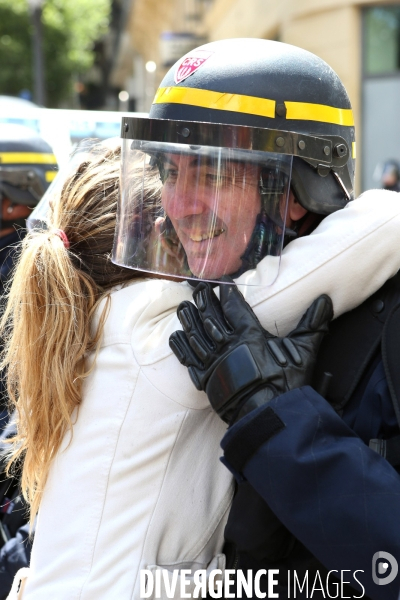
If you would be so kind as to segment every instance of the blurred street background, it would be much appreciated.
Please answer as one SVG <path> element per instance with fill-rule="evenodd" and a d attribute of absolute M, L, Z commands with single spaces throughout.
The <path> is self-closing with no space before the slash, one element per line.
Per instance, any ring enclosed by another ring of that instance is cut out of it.
<path fill-rule="evenodd" d="M 315 53 L 331 65 L 345 84 L 353 105 L 357 130 L 357 192 L 379 186 L 383 163 L 389 159 L 400 160 L 400 3 L 381 0 L 0 0 L 0 121 L 20 122 L 38 130 L 52 145 L 60 163 L 64 161 L 73 143 L 85 137 L 108 137 L 119 134 L 120 113 L 148 111 L 157 87 L 167 70 L 178 58 L 198 45 L 223 38 L 256 37 L 276 40 L 296 45 Z"/>

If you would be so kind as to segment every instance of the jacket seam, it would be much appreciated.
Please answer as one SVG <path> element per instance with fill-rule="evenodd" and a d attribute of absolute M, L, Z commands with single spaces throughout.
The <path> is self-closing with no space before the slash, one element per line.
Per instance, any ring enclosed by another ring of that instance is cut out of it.
<path fill-rule="evenodd" d="M 84 582 L 83 583 L 80 591 L 78 600 L 81 600 L 84 589 L 88 582 L 90 575 L 92 571 L 94 559 L 94 555 L 96 550 L 101 525 L 103 521 L 105 505 L 106 501 L 107 491 L 106 492 L 103 499 L 99 523 L 97 529 L 91 555 L 90 567 Z M 139 371 L 137 375 L 136 380 L 131 393 L 129 401 L 127 404 L 124 416 L 120 424 L 112 458 L 108 471 L 107 476 L 107 483 L 106 490 L 108 490 L 109 484 L 110 474 L 115 460 L 115 456 L 123 425 L 125 422 L 137 385 L 140 373 L 140 366 Z"/>
<path fill-rule="evenodd" d="M 153 521 L 155 512 L 159 503 L 161 492 L 163 488 L 166 476 L 170 462 L 173 451 L 176 445 L 179 434 L 187 417 L 187 410 L 175 436 L 174 442 L 170 450 L 167 463 L 165 468 L 156 501 L 155 501 L 151 516 L 149 520 L 142 546 L 140 557 L 138 563 L 140 566 L 148 537 L 149 531 Z M 131 598 L 132 600 L 133 596 L 139 572 L 138 570 L 134 579 L 132 589 Z"/>
<path fill-rule="evenodd" d="M 201 411 L 206 410 L 212 410 L 211 405 L 207 404 L 204 408 L 198 408 L 186 405 L 169 396 L 165 392 L 161 390 L 156 386 L 154 384 L 146 375 L 143 370 L 143 365 L 138 364 L 140 369 L 143 376 L 150 385 L 161 394 L 175 404 L 181 406 L 187 410 Z M 150 366 L 148 365 L 144 365 L 145 367 Z M 138 360 L 135 358 L 136 362 Z"/>

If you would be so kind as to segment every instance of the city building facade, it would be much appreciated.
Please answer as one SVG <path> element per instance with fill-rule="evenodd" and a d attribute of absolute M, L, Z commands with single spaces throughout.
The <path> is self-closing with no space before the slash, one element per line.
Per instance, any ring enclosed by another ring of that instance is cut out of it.
<path fill-rule="evenodd" d="M 112 75 L 113 85 L 127 91 L 131 100 L 131 110 L 148 111 L 155 91 L 167 69 L 180 55 L 203 43 L 225 38 L 250 37 L 272 39 L 299 46 L 314 53 L 326 61 L 336 71 L 346 87 L 352 102 L 357 130 L 357 157 L 358 161 L 357 192 L 379 186 L 379 167 L 387 159 L 400 159 L 400 113 L 398 109 L 400 96 L 400 2 L 373 0 L 162 0 L 132 0 L 119 53 Z"/>

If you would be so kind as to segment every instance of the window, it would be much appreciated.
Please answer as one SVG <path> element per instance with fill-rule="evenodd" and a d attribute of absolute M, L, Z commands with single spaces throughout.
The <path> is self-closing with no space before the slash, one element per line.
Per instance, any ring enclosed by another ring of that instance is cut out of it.
<path fill-rule="evenodd" d="M 395 73 L 400 71 L 400 6 L 384 7 L 369 8 L 365 10 L 364 30 L 365 40 L 364 67 L 366 76 Z"/>
<path fill-rule="evenodd" d="M 381 186 L 379 174 L 385 161 L 392 159 L 400 161 L 400 119 L 399 115 L 400 97 L 400 4 L 364 8 L 363 14 L 363 74 L 362 95 L 363 103 L 362 132 L 362 190 Z"/>

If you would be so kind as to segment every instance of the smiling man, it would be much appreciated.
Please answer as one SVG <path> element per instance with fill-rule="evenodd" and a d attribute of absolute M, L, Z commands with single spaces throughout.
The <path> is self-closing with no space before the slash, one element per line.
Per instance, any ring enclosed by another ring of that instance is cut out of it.
<path fill-rule="evenodd" d="M 267 225 L 270 218 L 270 232 L 269 249 L 271 254 L 279 252 L 283 223 L 290 226 L 306 214 L 306 210 L 295 201 L 293 193 L 288 194 L 289 177 L 281 173 L 281 182 L 276 181 L 277 168 L 250 162 L 216 158 L 166 154 L 162 163 L 163 185 L 161 193 L 162 204 L 184 249 L 190 271 L 197 277 L 205 279 L 217 279 L 226 274 L 237 274 L 242 270 L 245 256 L 255 249 L 254 231 L 262 222 L 265 229 L 262 244 L 267 245 Z M 271 218 L 275 211 L 275 219 Z"/>
<path fill-rule="evenodd" d="M 190 271 L 196 276 L 209 279 L 217 278 L 226 273 L 235 273 L 240 269 L 242 256 L 250 242 L 255 225 L 257 216 L 261 209 L 261 200 L 259 192 L 259 180 L 261 169 L 259 165 L 200 157 L 167 154 L 162 166 L 163 178 L 163 186 L 161 196 L 163 208 L 168 216 L 185 251 Z"/>
<path fill-rule="evenodd" d="M 273 259 L 268 262 L 269 280 L 272 284 L 278 273 L 279 257 L 287 235 L 296 235 L 295 229 L 309 211 L 296 200 L 291 187 L 292 156 L 268 151 L 248 150 L 257 141 L 252 139 L 254 132 L 251 128 L 241 128 L 243 148 L 233 148 L 207 145 L 207 123 L 191 134 L 197 143 L 188 145 L 151 141 L 124 142 L 125 152 L 122 169 L 123 189 L 118 240 L 114 248 L 114 259 L 118 263 L 155 273 L 185 278 L 216 280 L 225 275 L 237 276 L 256 266 L 261 259 L 269 255 Z M 135 127 L 141 137 L 147 139 L 150 120 L 135 120 Z M 216 125 L 217 130 L 223 130 L 223 125 Z M 268 140 L 261 139 L 261 144 L 265 146 Z"/>

